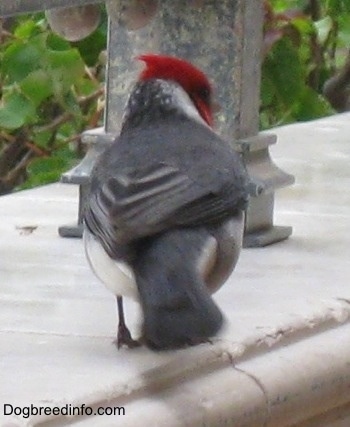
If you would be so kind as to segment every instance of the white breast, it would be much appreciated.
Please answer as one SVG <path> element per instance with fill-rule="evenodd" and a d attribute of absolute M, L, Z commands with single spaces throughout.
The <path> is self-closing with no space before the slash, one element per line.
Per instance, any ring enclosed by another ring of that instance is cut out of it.
<path fill-rule="evenodd" d="M 129 297 L 137 301 L 139 300 L 138 292 L 135 280 L 132 272 L 128 266 L 124 263 L 115 261 L 109 257 L 97 239 L 85 228 L 83 235 L 83 238 L 86 256 L 91 268 L 95 274 L 105 285 L 110 291 L 117 295 Z"/>

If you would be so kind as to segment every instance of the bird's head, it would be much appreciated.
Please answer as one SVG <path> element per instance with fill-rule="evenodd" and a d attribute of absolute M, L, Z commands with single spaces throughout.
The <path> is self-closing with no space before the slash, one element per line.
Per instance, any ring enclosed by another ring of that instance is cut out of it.
<path fill-rule="evenodd" d="M 170 56 L 151 54 L 138 55 L 138 59 L 144 61 L 146 66 L 139 76 L 139 81 L 145 81 L 151 79 L 157 79 L 173 81 L 182 87 L 192 101 L 203 120 L 211 127 L 213 126 L 213 115 L 212 92 L 212 88 L 206 75 L 200 70 L 185 60 Z"/>

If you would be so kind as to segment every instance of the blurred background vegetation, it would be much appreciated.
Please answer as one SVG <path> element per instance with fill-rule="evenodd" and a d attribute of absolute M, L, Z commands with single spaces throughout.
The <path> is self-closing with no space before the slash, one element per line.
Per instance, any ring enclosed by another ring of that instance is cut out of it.
<path fill-rule="evenodd" d="M 103 82 L 104 78 L 107 20 L 105 12 L 101 9 L 100 25 L 91 35 L 80 41 L 69 42 L 52 31 L 44 14 L 3 19 L 0 23 L 0 195 L 19 189 L 27 188 L 58 180 L 62 172 L 71 168 L 84 153 L 78 137 L 82 131 L 102 125 L 104 104 Z M 261 129 L 298 121 L 310 120 L 350 109 L 350 0 L 265 0 L 264 4 L 265 14 L 260 116 Z"/>

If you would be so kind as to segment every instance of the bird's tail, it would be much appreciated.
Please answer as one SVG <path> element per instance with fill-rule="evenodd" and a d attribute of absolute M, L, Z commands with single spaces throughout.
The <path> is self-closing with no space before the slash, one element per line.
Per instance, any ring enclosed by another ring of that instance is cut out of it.
<path fill-rule="evenodd" d="M 201 342 L 216 334 L 222 325 L 223 317 L 219 309 L 212 299 L 200 274 L 199 264 L 206 246 L 211 237 L 203 227 L 196 229 L 184 229 L 172 230 L 144 242 L 136 258 L 133 266 L 144 314 L 143 337 L 147 346 L 156 350 L 162 350 L 181 347 Z"/>

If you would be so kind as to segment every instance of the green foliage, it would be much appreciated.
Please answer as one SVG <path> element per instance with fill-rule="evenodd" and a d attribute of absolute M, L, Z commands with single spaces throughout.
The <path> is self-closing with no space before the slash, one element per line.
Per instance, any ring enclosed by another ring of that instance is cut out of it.
<path fill-rule="evenodd" d="M 53 33 L 49 28 L 42 14 L 17 19 L 5 34 L 1 33 L 0 57 L 0 157 L 6 158 L 6 162 L 0 162 L 0 194 L 10 191 L 24 181 L 23 188 L 55 181 L 59 178 L 61 172 L 70 168 L 83 152 L 79 142 L 79 134 L 85 129 L 96 126 L 101 116 L 101 108 L 97 102 L 103 93 L 99 70 L 98 58 L 106 43 L 106 19 L 92 35 L 82 42 L 70 43 Z M 15 158 L 9 158 L 10 152 Z"/>
<path fill-rule="evenodd" d="M 261 110 L 260 119 L 262 128 L 267 128 L 281 124 L 314 119 L 334 113 L 333 109 L 321 93 L 325 81 L 333 75 L 336 67 L 343 64 L 346 56 L 345 51 L 350 45 L 350 2 L 346 0 L 321 0 L 317 1 L 297 0 L 271 0 L 265 2 L 264 53 L 264 60 L 262 68 L 261 101 Z"/>
<path fill-rule="evenodd" d="M 74 152 L 68 148 L 63 148 L 54 152 L 50 157 L 38 158 L 33 159 L 28 166 L 27 170 L 29 177 L 21 187 L 23 189 L 30 188 L 41 185 L 44 183 L 55 182 L 59 180 L 62 173 L 67 171 L 67 164 L 73 164 L 76 159 Z"/>

